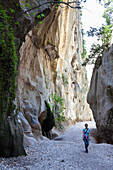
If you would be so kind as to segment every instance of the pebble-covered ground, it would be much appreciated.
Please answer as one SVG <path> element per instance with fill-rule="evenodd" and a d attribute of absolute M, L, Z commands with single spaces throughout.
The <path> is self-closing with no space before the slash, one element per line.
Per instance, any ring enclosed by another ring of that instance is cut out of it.
<path fill-rule="evenodd" d="M 94 139 L 92 136 L 91 139 L 89 149 L 89 153 L 85 153 L 84 150 L 84 144 L 82 140 L 82 130 L 84 127 L 85 122 L 80 122 L 78 123 L 77 123 L 61 136 L 54 140 L 41 141 L 38 145 L 32 148 L 27 148 L 27 156 L 22 156 L 15 158 L 0 158 L 0 170 L 5 170 L 3 169 L 12 170 L 94 170 L 113 170 L 113 145 L 105 144 L 96 144 Z M 92 131 L 96 128 L 94 122 L 88 122 L 90 130 Z"/>

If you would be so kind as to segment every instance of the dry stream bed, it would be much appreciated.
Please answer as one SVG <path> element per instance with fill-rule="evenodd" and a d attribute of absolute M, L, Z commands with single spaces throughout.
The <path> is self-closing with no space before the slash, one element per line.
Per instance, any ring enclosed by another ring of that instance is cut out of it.
<path fill-rule="evenodd" d="M 70 129 L 55 140 L 40 141 L 40 143 L 36 146 L 31 148 L 26 148 L 27 154 L 27 156 L 21 156 L 14 158 L 0 158 L 0 170 L 5 170 L 3 169 L 12 170 L 94 170 L 92 169 L 99 170 L 113 170 L 113 145 L 103 143 L 97 144 L 96 145 L 95 138 L 92 136 L 96 136 L 96 130 L 95 123 L 91 121 L 92 122 L 88 122 L 90 128 L 92 133 L 89 149 L 89 153 L 88 154 L 84 152 L 84 144 L 82 140 L 82 130 L 84 127 L 85 122 L 80 122 L 70 128 Z"/>

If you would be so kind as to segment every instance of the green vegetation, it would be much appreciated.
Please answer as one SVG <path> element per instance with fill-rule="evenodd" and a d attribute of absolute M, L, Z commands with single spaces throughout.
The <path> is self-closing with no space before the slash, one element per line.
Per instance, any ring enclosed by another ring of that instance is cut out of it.
<path fill-rule="evenodd" d="M 69 85 L 68 78 L 65 74 L 66 73 L 62 73 L 62 80 L 64 85 L 68 85 L 68 83 Z"/>
<path fill-rule="evenodd" d="M 86 40 L 85 42 L 84 37 L 85 34 L 83 29 L 81 30 L 82 34 L 82 38 L 83 40 L 82 41 L 83 51 L 81 55 L 82 55 L 82 59 L 85 59 L 87 55 L 86 45 L 85 47 L 86 43 Z"/>
<path fill-rule="evenodd" d="M 7 15 L 7 11 L 5 10 L 0 10 L 0 34 L 1 38 L 0 45 L 0 52 L 1 50 L 0 57 L 0 116 L 6 114 L 7 116 L 12 115 L 13 112 L 15 107 L 14 104 L 14 102 L 16 94 L 16 85 L 17 67 L 17 62 L 18 58 L 16 54 L 15 40 L 14 33 L 11 27 L 10 28 L 10 24 L 12 20 L 12 18 Z"/>
<path fill-rule="evenodd" d="M 10 157 L 22 155 L 26 155 L 23 145 L 23 133 L 21 125 L 18 121 L 17 116 L 17 111 L 15 107 L 14 101 L 16 96 L 16 87 L 17 67 L 17 62 L 18 58 L 16 54 L 15 39 L 13 30 L 11 27 L 12 18 L 7 15 L 7 10 L 4 10 L 0 4 L 1 11 L 0 9 L 0 39 L 1 37 L 0 46 L 0 157 Z"/>
<path fill-rule="evenodd" d="M 50 106 L 54 114 L 57 128 L 59 129 L 63 129 L 62 121 L 63 122 L 67 121 L 66 120 L 65 116 L 64 115 L 65 108 L 64 105 L 64 99 L 59 96 L 55 93 L 53 94 L 51 94 L 50 97 L 51 101 Z"/>
<path fill-rule="evenodd" d="M 30 2 L 29 0 L 24 4 L 24 1 L 21 0 L 21 7 L 24 8 L 24 5 L 28 9 L 22 13 L 19 14 L 19 17 L 16 18 L 16 20 L 12 20 L 14 19 L 13 16 L 14 16 L 16 12 L 15 9 L 9 8 L 8 13 L 7 10 L 2 9 L 1 1 L 0 4 L 0 9 L 1 7 L 0 16 L 0 38 L 1 36 L 0 48 L 1 52 L 0 57 L 0 106 L 0 115 L 4 115 L 7 111 L 7 116 L 11 115 L 13 113 L 15 106 L 14 107 L 14 102 L 16 94 L 16 84 L 17 68 L 17 64 L 18 58 L 16 54 L 15 39 L 14 33 L 12 27 L 15 24 L 19 26 L 18 18 L 20 18 L 23 14 L 27 14 L 25 15 L 29 16 L 29 12 L 38 8 L 43 5 L 47 4 L 49 2 L 36 6 L 33 5 L 35 4 L 30 4 Z M 43 13 L 37 15 L 37 17 L 34 11 L 33 14 L 38 19 L 42 19 L 37 23 L 42 24 L 42 20 L 45 16 L 45 14 Z M 69 5 L 69 3 L 66 3 L 61 0 L 57 2 L 56 1 L 52 1 L 53 5 L 57 4 L 56 5 L 56 6 L 62 3 L 66 5 Z M 20 7 L 18 3 L 15 3 L 16 7 Z M 8 15 L 6 14 L 9 14 L 13 17 L 11 17 Z M 39 27 L 35 28 L 38 29 L 39 29 Z M 71 8 L 71 3 L 70 6 Z"/>
<path fill-rule="evenodd" d="M 113 29 L 113 18 L 112 14 L 113 12 L 113 6 L 112 8 L 110 1 L 109 3 L 105 3 L 105 8 L 106 8 L 104 13 L 103 16 L 105 18 L 106 24 L 103 24 L 99 29 L 90 27 L 90 31 L 86 32 L 88 33 L 88 36 L 97 36 L 98 43 L 96 43 L 92 44 L 90 51 L 90 55 L 88 55 L 88 56 L 85 60 L 83 64 L 83 66 L 86 66 L 86 64 L 95 64 L 96 59 L 100 60 L 100 63 L 103 55 L 103 52 L 109 48 L 111 44 L 112 35 Z"/>

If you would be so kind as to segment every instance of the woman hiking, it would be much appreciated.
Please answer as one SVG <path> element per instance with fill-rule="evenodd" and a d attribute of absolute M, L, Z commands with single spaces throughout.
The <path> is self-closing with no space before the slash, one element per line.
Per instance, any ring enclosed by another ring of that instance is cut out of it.
<path fill-rule="evenodd" d="M 89 135 L 90 129 L 88 128 L 88 124 L 86 122 L 85 127 L 83 130 L 83 139 L 85 146 L 86 153 L 88 153 L 89 139 Z"/>

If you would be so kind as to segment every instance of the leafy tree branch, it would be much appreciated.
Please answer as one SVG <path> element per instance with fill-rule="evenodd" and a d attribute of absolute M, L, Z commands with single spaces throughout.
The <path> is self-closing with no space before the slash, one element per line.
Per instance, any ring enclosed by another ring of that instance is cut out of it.
<path fill-rule="evenodd" d="M 105 5 L 106 8 L 104 14 L 103 13 L 103 18 L 105 18 L 105 22 L 107 22 L 101 26 L 101 27 L 97 29 L 98 28 L 94 28 L 90 27 L 90 29 L 87 33 L 89 37 L 97 36 L 97 41 L 99 42 L 92 44 L 92 45 L 90 49 L 90 53 L 82 65 L 85 66 L 88 64 L 95 64 L 95 63 L 97 59 L 97 57 L 101 61 L 104 51 L 108 49 L 110 47 L 112 38 L 113 26 L 113 17 L 112 15 L 113 11 L 113 7 L 109 5 L 111 5 L 111 3 L 108 3 L 106 4 Z"/>
<path fill-rule="evenodd" d="M 76 1 L 68 2 L 64 2 L 61 0 L 59 1 L 49 1 L 41 4 L 37 6 L 31 7 L 31 8 L 26 10 L 20 14 L 19 15 L 12 23 L 11 26 L 13 26 L 18 19 L 23 15 L 31 11 L 41 7 L 42 6 L 49 4 L 55 5 L 56 4 L 61 5 L 59 4 L 63 4 L 71 8 L 76 9 L 81 9 L 80 4 L 78 0 Z M 76 4 L 74 7 L 73 4 Z"/>

